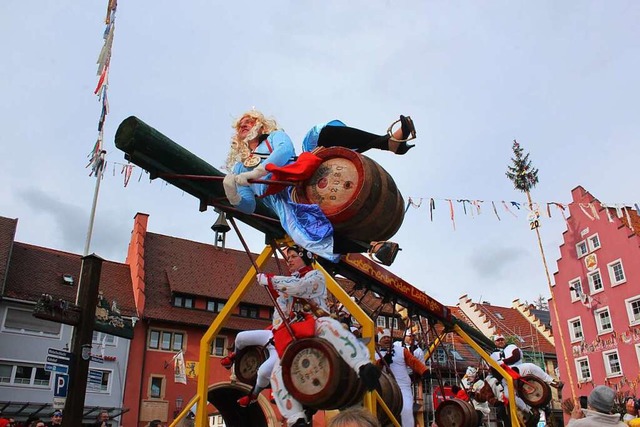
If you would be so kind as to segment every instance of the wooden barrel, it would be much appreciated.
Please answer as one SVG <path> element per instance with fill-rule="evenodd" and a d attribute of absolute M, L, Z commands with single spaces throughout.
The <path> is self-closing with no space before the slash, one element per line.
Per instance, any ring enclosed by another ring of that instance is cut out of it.
<path fill-rule="evenodd" d="M 288 392 L 297 400 L 304 405 L 318 410 L 337 409 L 342 407 L 355 396 L 347 393 L 351 389 L 354 393 L 359 392 L 361 397 L 363 392 L 358 385 L 359 381 L 356 373 L 342 359 L 328 341 L 321 338 L 309 338 L 296 340 L 288 346 L 282 358 L 281 362 L 284 384 Z"/>
<path fill-rule="evenodd" d="M 401 391 L 394 377 L 386 372 L 384 370 L 379 380 L 380 384 L 380 390 L 378 390 L 382 399 L 394 416 L 394 417 L 400 423 L 403 404 L 403 399 Z M 386 413 L 382 408 L 378 407 L 377 413 L 377 417 L 383 427 L 384 426 L 392 423 L 391 422 Z"/>
<path fill-rule="evenodd" d="M 404 219 L 404 201 L 392 177 L 376 162 L 351 150 L 341 147 L 332 147 L 316 151 L 315 155 L 324 160 L 310 179 L 305 182 L 303 186 L 295 188 L 293 192 L 293 200 L 302 203 L 317 204 L 332 224 L 336 232 L 349 238 L 366 242 L 386 240 L 392 237 L 399 229 Z"/>
<path fill-rule="evenodd" d="M 453 399 L 448 399 L 441 403 L 436 411 L 435 416 L 436 424 L 440 427 L 476 427 L 478 422 L 477 414 L 472 404 L 460 399 L 455 398 Z"/>
<path fill-rule="evenodd" d="M 260 366 L 268 357 L 268 352 L 263 346 L 251 345 L 253 346 L 248 346 L 238 351 L 234 361 L 234 372 L 237 380 L 243 383 L 251 385 L 255 385 L 257 378 L 257 373 Z"/>
<path fill-rule="evenodd" d="M 525 403 L 534 408 L 538 408 L 546 406 L 551 401 L 551 393 L 550 386 L 541 379 L 532 375 L 525 375 L 518 379 L 516 385 L 518 394 Z"/>

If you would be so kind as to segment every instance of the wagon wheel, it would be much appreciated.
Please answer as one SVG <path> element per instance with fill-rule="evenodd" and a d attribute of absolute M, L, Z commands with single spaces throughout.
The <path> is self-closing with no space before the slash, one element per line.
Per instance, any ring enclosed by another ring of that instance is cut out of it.
<path fill-rule="evenodd" d="M 549 385 L 537 377 L 532 375 L 526 375 L 517 380 L 517 386 L 518 394 L 526 404 L 532 407 L 537 408 L 545 406 L 551 401 L 551 391 Z"/>

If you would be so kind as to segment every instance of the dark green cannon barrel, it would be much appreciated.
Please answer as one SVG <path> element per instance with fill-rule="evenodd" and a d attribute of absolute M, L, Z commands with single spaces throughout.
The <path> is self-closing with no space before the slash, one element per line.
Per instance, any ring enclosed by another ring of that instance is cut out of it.
<path fill-rule="evenodd" d="M 116 132 L 115 139 L 115 146 L 124 152 L 126 159 L 148 171 L 152 179 L 160 178 L 194 196 L 200 201 L 200 211 L 206 210 L 208 205 L 218 206 L 234 217 L 263 232 L 270 238 L 284 238 L 284 233 L 275 214 L 258 199 L 255 213 L 261 216 L 270 218 L 270 220 L 253 215 L 248 215 L 234 210 L 226 199 L 221 180 L 217 181 L 209 181 L 180 178 L 169 178 L 163 175 L 198 175 L 223 177 L 225 174 L 136 117 L 132 116 L 124 120 L 119 126 Z"/>

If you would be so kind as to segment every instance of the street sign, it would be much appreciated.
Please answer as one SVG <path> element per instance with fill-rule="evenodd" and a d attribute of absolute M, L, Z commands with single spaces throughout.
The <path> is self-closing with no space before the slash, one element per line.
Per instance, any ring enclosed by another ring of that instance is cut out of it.
<path fill-rule="evenodd" d="M 45 365 L 45 371 L 56 372 L 66 374 L 68 373 L 68 366 L 62 365 L 58 365 L 47 363 Z"/>
<path fill-rule="evenodd" d="M 67 393 L 69 378 L 67 374 L 56 373 L 54 383 L 54 397 L 62 397 L 67 398 Z"/>
<path fill-rule="evenodd" d="M 57 356 L 62 358 L 71 359 L 74 355 L 70 352 L 63 350 L 52 348 L 48 348 L 48 354 L 53 356 Z"/>
<path fill-rule="evenodd" d="M 88 381 L 90 384 L 101 385 L 102 383 L 103 377 L 103 373 L 100 371 L 90 370 L 89 372 Z"/>
<path fill-rule="evenodd" d="M 91 355 L 90 360 L 91 362 L 100 363 L 104 363 L 104 361 L 102 357 L 98 356 Z"/>
<path fill-rule="evenodd" d="M 53 400 L 53 409 L 56 410 L 63 410 L 65 405 L 66 399 L 65 397 L 54 397 Z"/>
<path fill-rule="evenodd" d="M 70 360 L 68 359 L 62 358 L 55 356 L 47 356 L 46 361 L 46 362 L 56 364 L 69 366 L 70 364 Z"/>

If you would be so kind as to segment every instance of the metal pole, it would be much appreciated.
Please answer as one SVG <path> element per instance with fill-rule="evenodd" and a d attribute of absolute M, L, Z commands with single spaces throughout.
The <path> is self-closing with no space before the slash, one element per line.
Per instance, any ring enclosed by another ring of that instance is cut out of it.
<path fill-rule="evenodd" d="M 104 162 L 106 151 L 102 150 L 100 154 L 99 165 L 97 169 L 96 178 L 96 182 L 92 206 L 87 234 L 87 236 L 84 250 L 83 255 L 86 256 L 89 254 L 89 251 L 93 228 L 98 198 L 101 180 L 102 180 L 104 168 Z"/>

